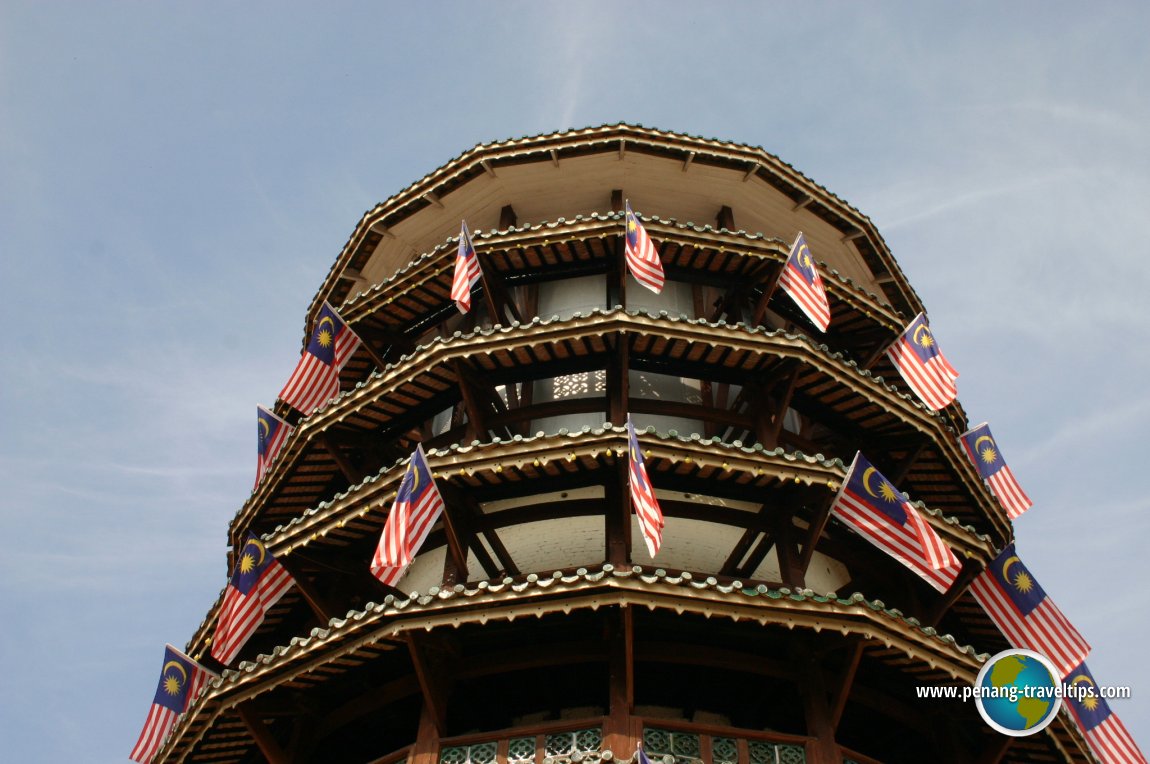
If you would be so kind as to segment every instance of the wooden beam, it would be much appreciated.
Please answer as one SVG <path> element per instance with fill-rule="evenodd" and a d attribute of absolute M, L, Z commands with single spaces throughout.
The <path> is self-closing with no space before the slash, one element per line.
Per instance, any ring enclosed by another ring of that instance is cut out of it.
<path fill-rule="evenodd" d="M 517 216 L 512 205 L 508 204 L 501 208 L 499 226 L 500 230 L 506 230 L 517 226 Z"/>
<path fill-rule="evenodd" d="M 962 569 L 949 589 L 927 612 L 923 618 L 924 626 L 937 627 L 950 608 L 961 598 L 975 578 L 985 570 L 984 565 L 976 559 L 967 557 L 962 559 Z"/>
<path fill-rule="evenodd" d="M 624 209 L 624 202 L 623 191 L 620 189 L 613 189 L 611 192 L 611 208 L 613 212 L 622 212 Z"/>
<path fill-rule="evenodd" d="M 774 531 L 775 543 L 781 576 L 784 584 L 793 589 L 805 588 L 805 570 L 801 565 L 801 561 L 796 541 L 796 530 L 793 523 L 794 511 L 785 512 L 776 514 Z"/>
<path fill-rule="evenodd" d="M 628 488 L 628 457 L 626 453 L 626 442 L 621 449 L 615 451 L 615 463 L 613 473 L 605 481 L 606 502 L 605 521 L 605 555 L 607 561 L 618 568 L 628 565 L 630 558 L 631 504 Z"/>
<path fill-rule="evenodd" d="M 262 754 L 269 764 L 289 764 L 289 759 L 287 754 L 275 739 L 266 723 L 251 710 L 248 703 L 235 706 L 237 714 L 253 739 Z"/>
<path fill-rule="evenodd" d="M 751 325 L 756 326 L 761 325 L 766 314 L 770 302 L 777 287 L 778 281 L 783 271 L 783 264 L 776 264 L 775 269 L 770 278 L 765 282 L 762 294 L 756 304 L 752 316 Z"/>
<path fill-rule="evenodd" d="M 424 707 L 430 714 L 430 721 L 437 734 L 436 737 L 443 737 L 446 733 L 446 706 L 448 685 L 454 669 L 456 651 L 452 642 L 445 636 L 429 633 L 404 632 L 405 639 L 424 701 Z"/>
<path fill-rule="evenodd" d="M 818 542 L 829 521 L 834 498 L 834 494 L 825 500 L 816 514 L 812 517 L 806 538 L 802 545 L 800 561 L 800 566 L 804 574 L 808 569 Z"/>
<path fill-rule="evenodd" d="M 803 209 L 810 205 L 813 200 L 813 197 L 804 195 L 800 200 L 793 205 L 792 211 L 798 211 Z"/>
<path fill-rule="evenodd" d="M 696 156 L 696 152 L 692 151 L 687 154 L 687 155 L 683 163 L 682 168 L 683 173 L 684 171 L 686 173 Z"/>
<path fill-rule="evenodd" d="M 559 168 L 560 165 L 558 153 L 555 149 L 549 150 L 549 154 L 552 160 L 553 164 L 555 168 Z"/>
<path fill-rule="evenodd" d="M 889 474 L 887 478 L 893 485 L 898 486 L 906 477 L 909 472 L 914 466 L 932 442 L 930 438 L 923 438 L 919 443 Z"/>
<path fill-rule="evenodd" d="M 480 160 L 480 164 L 487 175 L 493 178 L 497 177 L 495 170 L 487 159 Z"/>
<path fill-rule="evenodd" d="M 326 431 L 320 434 L 318 441 L 329 454 L 345 478 L 353 485 L 359 484 L 365 476 L 343 453 L 330 432 Z"/>
<path fill-rule="evenodd" d="M 813 739 L 807 746 L 808 764 L 841 764 L 842 760 L 841 750 L 836 742 L 823 668 L 806 643 L 795 643 L 793 659 L 804 669 L 805 682 L 801 683 L 799 689 L 802 696 L 807 732 Z"/>
<path fill-rule="evenodd" d="M 459 383 L 462 398 L 468 417 L 468 430 L 467 437 L 469 441 L 487 437 L 489 431 L 485 414 L 481 408 L 473 386 L 473 376 L 460 360 L 454 358 L 452 365 Z"/>
<path fill-rule="evenodd" d="M 860 230 L 856 230 L 846 234 L 842 236 L 841 241 L 845 243 L 861 238 L 865 237 L 866 235 L 865 231 Z"/>
<path fill-rule="evenodd" d="M 719 573 L 723 576 L 736 576 L 739 570 L 739 564 L 746 555 L 756 537 L 763 531 L 756 527 L 749 527 L 744 532 L 734 547 L 721 568 Z M 757 513 L 757 517 L 764 518 L 768 515 L 768 508 L 773 505 L 767 503 L 763 503 Z"/>
<path fill-rule="evenodd" d="M 610 422 L 616 426 L 624 426 L 629 412 L 629 335 L 625 332 L 619 332 L 614 335 L 614 352 L 608 357 L 607 380 L 607 392 Z"/>
<path fill-rule="evenodd" d="M 620 139 L 618 153 L 618 159 L 623 160 L 625 156 L 626 148 L 626 139 Z"/>
<path fill-rule="evenodd" d="M 334 608 L 318 591 L 309 579 L 304 575 L 297 561 L 293 559 L 293 555 L 283 555 L 277 559 L 287 570 L 292 577 L 296 586 L 304 600 L 312 611 L 320 625 L 325 627 L 332 618 L 336 616 L 337 612 Z"/>
<path fill-rule="evenodd" d="M 831 701 L 831 727 L 837 731 L 843 713 L 865 648 L 865 642 L 858 640 L 852 647 L 845 670 L 840 674 L 841 678 L 838 688 Z"/>
<path fill-rule="evenodd" d="M 423 194 L 422 198 L 439 209 L 446 209 L 437 195 L 430 191 Z"/>
<path fill-rule="evenodd" d="M 718 228 L 730 231 L 736 231 L 732 208 L 726 205 L 722 205 L 716 217 L 716 223 Z"/>
<path fill-rule="evenodd" d="M 761 168 L 757 162 L 753 162 L 748 167 L 742 179 L 742 182 L 746 182 L 756 175 Z"/>

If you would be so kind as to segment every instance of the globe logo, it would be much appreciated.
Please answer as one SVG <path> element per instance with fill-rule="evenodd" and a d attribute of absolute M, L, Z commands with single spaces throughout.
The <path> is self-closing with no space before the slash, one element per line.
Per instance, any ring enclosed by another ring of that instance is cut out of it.
<path fill-rule="evenodd" d="M 1061 706 L 1062 691 L 1058 673 L 1046 657 L 1029 650 L 1013 649 L 996 654 L 987 661 L 975 681 L 974 696 L 977 708 L 984 719 L 991 727 L 1004 734 L 1017 737 L 1032 735 L 1042 730 L 1053 720 Z"/>

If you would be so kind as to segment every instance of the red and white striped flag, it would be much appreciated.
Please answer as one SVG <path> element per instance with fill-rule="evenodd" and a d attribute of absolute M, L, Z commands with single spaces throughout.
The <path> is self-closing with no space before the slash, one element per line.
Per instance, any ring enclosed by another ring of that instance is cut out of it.
<path fill-rule="evenodd" d="M 886 352 L 890 360 L 907 384 L 931 410 L 941 410 L 958 396 L 955 382 L 959 374 L 941 352 L 929 328 L 924 314 L 920 313 L 907 327 Z"/>
<path fill-rule="evenodd" d="M 658 252 L 637 216 L 626 202 L 626 215 L 625 258 L 628 269 L 638 282 L 658 295 L 661 291 L 665 282 L 664 270 Z"/>
<path fill-rule="evenodd" d="M 222 664 L 229 664 L 264 621 L 268 612 L 295 582 L 292 576 L 274 557 L 259 538 L 249 533 L 245 544 L 236 559 L 233 573 L 225 592 L 216 631 L 212 641 L 211 655 Z"/>
<path fill-rule="evenodd" d="M 969 456 L 980 475 L 991 487 L 992 491 L 1011 519 L 1019 518 L 1033 503 L 1006 464 L 986 422 L 962 434 L 960 438 Z"/>
<path fill-rule="evenodd" d="M 180 715 L 186 711 L 208 679 L 217 676 L 171 645 L 166 645 L 163 665 L 157 690 L 139 738 L 129 756 L 130 760 L 146 764 L 154 758 Z"/>
<path fill-rule="evenodd" d="M 450 296 L 456 303 L 458 310 L 465 315 L 471 308 L 471 290 L 481 277 L 481 268 L 465 221 L 463 221 L 461 229 L 453 279 Z"/>
<path fill-rule="evenodd" d="M 807 317 L 824 333 L 828 328 L 832 317 L 824 285 L 811 256 L 809 248 L 801 231 L 797 236 L 793 244 L 778 283 L 791 297 Z"/>
<path fill-rule="evenodd" d="M 258 450 L 257 473 L 253 489 L 258 486 L 264 475 L 293 429 L 290 425 L 271 411 L 257 404 L 258 438 L 257 444 Z"/>
<path fill-rule="evenodd" d="M 1064 677 L 1082 663 L 1090 651 L 1090 646 L 1044 591 L 1017 555 L 1013 542 L 1001 552 L 985 571 L 975 578 L 970 587 L 973 596 L 1014 647 L 1032 650 L 1049 658 Z"/>
<path fill-rule="evenodd" d="M 857 453 L 832 506 L 832 512 L 848 526 L 921 577 L 940 592 L 946 592 L 954 582 L 961 569 L 961 562 L 925 519 L 861 453 Z"/>
<path fill-rule="evenodd" d="M 654 558 L 661 546 L 662 532 L 664 525 L 663 515 L 648 475 L 631 418 L 628 416 L 626 426 L 628 437 L 628 448 L 629 486 L 631 501 L 650 556 Z"/>
<path fill-rule="evenodd" d="M 311 338 L 295 369 L 279 395 L 281 399 L 305 415 L 309 415 L 340 392 L 339 372 L 359 347 L 360 339 L 345 323 L 334 309 L 325 301 L 317 318 Z"/>
<path fill-rule="evenodd" d="M 1084 662 L 1064 678 L 1064 686 L 1073 690 L 1065 696 L 1067 703 L 1093 751 L 1103 764 L 1147 764 L 1147 760 L 1122 722 L 1100 695 L 1093 677 Z"/>
<path fill-rule="evenodd" d="M 371 573 L 383 583 L 395 587 L 401 579 L 435 523 L 444 510 L 445 505 L 432 476 L 420 444 L 411 457 L 397 493 L 395 502 L 385 524 L 371 564 Z"/>

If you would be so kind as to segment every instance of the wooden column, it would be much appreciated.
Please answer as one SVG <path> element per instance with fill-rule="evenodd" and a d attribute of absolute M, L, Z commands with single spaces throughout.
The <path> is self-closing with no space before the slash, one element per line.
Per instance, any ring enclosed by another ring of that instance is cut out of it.
<path fill-rule="evenodd" d="M 625 760 L 634 747 L 633 731 L 630 724 L 634 700 L 634 658 L 633 651 L 634 631 L 632 611 L 629 606 L 622 606 L 615 612 L 607 613 L 606 636 L 609 653 L 609 711 L 605 721 L 603 747 L 612 751 L 618 759 Z"/>
<path fill-rule="evenodd" d="M 797 644 L 795 648 L 795 659 L 802 668 L 800 675 L 800 691 L 802 695 L 808 735 L 816 738 L 807 746 L 808 764 L 841 764 L 842 758 L 841 751 L 835 740 L 835 732 L 832 708 L 828 700 L 827 684 L 821 663 L 807 645 Z"/>

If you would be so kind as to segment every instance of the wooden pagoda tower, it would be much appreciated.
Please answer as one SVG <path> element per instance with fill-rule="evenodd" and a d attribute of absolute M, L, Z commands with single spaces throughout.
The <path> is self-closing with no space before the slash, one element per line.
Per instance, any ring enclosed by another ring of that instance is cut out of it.
<path fill-rule="evenodd" d="M 193 703 L 157 756 L 156 761 L 388 764 L 569 764 L 632 760 L 639 740 L 654 764 L 733 764 L 1094 761 L 1067 713 L 1032 738 L 1008 738 L 988 728 L 971 702 L 915 699 L 917 684 L 970 686 L 986 656 L 1010 646 L 965 589 L 970 580 L 1013 536 L 1013 527 L 960 448 L 966 417 L 958 403 L 933 413 L 913 398 L 882 352 L 923 306 L 871 222 L 860 212 L 763 149 L 627 125 L 613 125 L 477 145 L 364 214 L 308 307 L 307 327 L 327 300 L 365 342 L 343 371 L 341 395 L 304 419 L 278 404 L 297 428 L 228 529 L 233 550 L 253 531 L 297 579 L 232 666 Z M 859 448 L 923 509 L 930 523 L 965 562 L 958 584 L 944 596 L 827 514 L 848 462 Z M 383 588 L 367 567 L 415 444 L 422 443 L 453 522 L 437 524 L 397 590 Z M 776 284 L 791 241 L 801 229 L 821 267 L 834 317 L 827 333 L 819 333 Z M 632 415 L 666 519 L 661 552 L 652 561 L 640 537 L 627 492 L 625 417 Z M 624 199 L 641 215 L 666 267 L 667 284 L 660 296 L 641 288 L 623 268 Z M 461 315 L 449 297 L 461 219 L 469 222 L 485 276 L 470 314 Z M 220 605 L 217 601 L 188 645 L 188 654 L 205 657 Z"/>

